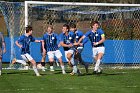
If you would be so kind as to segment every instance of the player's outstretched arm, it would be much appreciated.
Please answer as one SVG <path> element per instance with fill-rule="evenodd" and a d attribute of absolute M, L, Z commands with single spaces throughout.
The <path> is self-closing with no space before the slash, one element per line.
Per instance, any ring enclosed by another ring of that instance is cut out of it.
<path fill-rule="evenodd" d="M 36 41 L 33 41 L 39 43 L 43 41 L 41 40 L 34 40 Z"/>
<path fill-rule="evenodd" d="M 79 45 L 81 42 L 86 36 L 83 35 L 79 40 L 78 43 L 74 43 L 74 45 Z"/>

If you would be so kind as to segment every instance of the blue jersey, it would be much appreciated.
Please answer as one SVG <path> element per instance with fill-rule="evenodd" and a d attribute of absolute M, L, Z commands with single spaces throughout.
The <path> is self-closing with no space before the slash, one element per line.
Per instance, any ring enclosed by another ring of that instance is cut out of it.
<path fill-rule="evenodd" d="M 78 29 L 75 33 L 75 40 L 77 43 L 82 36 L 83 36 L 83 32 L 79 30 Z"/>
<path fill-rule="evenodd" d="M 19 43 L 22 45 L 21 52 L 21 54 L 24 54 L 29 53 L 30 55 L 30 47 L 29 49 L 30 43 L 35 41 L 35 39 L 32 35 L 26 36 L 27 35 L 23 35 L 19 37 L 18 42 Z"/>
<path fill-rule="evenodd" d="M 85 35 L 87 38 L 88 36 L 91 42 L 93 47 L 93 45 L 93 42 L 98 42 L 103 38 L 100 36 L 104 35 L 104 33 L 102 29 L 97 29 L 97 31 L 95 32 L 91 31 L 93 30 L 88 31 Z M 94 46 L 95 47 L 104 46 L 104 44 L 102 43 L 96 46 Z"/>
<path fill-rule="evenodd" d="M 45 48 L 47 52 L 50 51 L 54 51 L 58 50 L 58 35 L 54 33 L 50 34 L 46 33 L 45 35 L 44 33 L 43 39 L 45 43 Z"/>
<path fill-rule="evenodd" d="M 67 36 L 63 33 L 61 33 L 59 38 L 60 40 L 60 42 L 64 42 L 64 44 L 70 45 L 68 44 L 73 44 L 75 39 L 75 34 L 71 31 L 70 30 Z M 66 51 L 72 48 L 68 47 L 64 47 L 65 52 Z"/>

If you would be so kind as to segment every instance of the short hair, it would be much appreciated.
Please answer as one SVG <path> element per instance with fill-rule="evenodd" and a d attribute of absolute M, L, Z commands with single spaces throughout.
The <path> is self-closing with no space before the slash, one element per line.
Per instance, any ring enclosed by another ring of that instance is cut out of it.
<path fill-rule="evenodd" d="M 26 28 L 26 33 L 27 33 L 32 30 L 32 27 L 28 25 Z"/>
<path fill-rule="evenodd" d="M 94 24 L 98 24 L 99 26 L 99 22 L 97 21 L 92 21 L 91 24 L 91 28 Z"/>
<path fill-rule="evenodd" d="M 51 27 L 50 28 L 52 29 L 55 28 L 51 25 L 48 25 L 47 28 Z"/>
<path fill-rule="evenodd" d="M 64 24 L 63 27 L 67 27 L 65 28 L 69 29 L 69 25 L 68 24 Z"/>
<path fill-rule="evenodd" d="M 70 28 L 76 28 L 76 24 L 72 23 L 70 24 Z"/>

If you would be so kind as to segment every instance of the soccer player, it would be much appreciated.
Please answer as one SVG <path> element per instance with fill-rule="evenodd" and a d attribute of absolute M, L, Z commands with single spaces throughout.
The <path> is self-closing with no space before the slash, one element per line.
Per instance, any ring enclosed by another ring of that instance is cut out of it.
<path fill-rule="evenodd" d="M 76 58 L 78 59 L 79 63 L 80 63 L 85 66 L 86 72 L 87 74 L 88 72 L 88 63 L 84 63 L 81 56 L 81 53 L 83 49 L 84 44 L 87 42 L 87 38 L 83 43 L 83 41 L 79 43 L 81 44 L 75 47 L 76 48 L 75 57 Z M 82 36 L 84 35 L 83 32 L 78 29 L 77 30 L 76 24 L 72 23 L 70 25 L 70 31 L 74 32 L 75 36 L 75 42 L 77 43 Z"/>
<path fill-rule="evenodd" d="M 103 30 L 99 28 L 99 22 L 98 21 L 94 21 L 91 23 L 91 27 L 92 29 L 90 31 L 86 32 L 86 34 L 81 38 L 80 39 L 78 42 L 79 45 L 80 43 L 85 37 L 89 37 L 89 38 L 91 42 L 91 44 L 93 48 L 92 47 L 93 55 L 93 56 L 96 61 L 96 63 L 94 69 L 93 74 L 96 74 L 101 73 L 101 69 L 100 66 L 101 60 L 104 54 L 105 49 L 104 44 L 105 39 L 105 35 Z"/>
<path fill-rule="evenodd" d="M 73 68 L 73 69 L 72 73 L 69 74 L 73 75 L 77 73 L 77 67 L 75 63 L 74 62 L 74 50 L 73 46 L 75 38 L 75 37 L 74 33 L 69 30 L 69 25 L 65 24 L 64 24 L 62 28 L 62 33 L 60 35 L 60 45 L 64 48 L 66 60 L 67 60 L 69 65 L 71 65 L 69 66 Z"/>
<path fill-rule="evenodd" d="M 58 44 L 59 46 L 59 39 L 57 34 L 53 32 L 53 27 L 52 26 L 48 26 L 47 31 L 47 33 L 43 35 L 43 40 L 42 45 L 43 49 L 43 53 L 47 52 L 48 58 L 49 58 L 50 66 L 50 71 L 54 71 L 53 64 L 54 60 L 54 56 L 56 56 L 56 57 L 59 61 L 62 69 L 62 73 L 65 74 L 66 74 L 63 62 L 62 61 L 62 54 L 59 49 Z"/>
<path fill-rule="evenodd" d="M 6 46 L 4 38 L 2 33 L 0 31 L 0 76 L 2 73 L 2 56 L 6 51 Z M 2 48 L 3 48 L 3 49 L 2 50 Z"/>
<path fill-rule="evenodd" d="M 18 47 L 21 48 L 21 56 L 23 60 L 19 60 L 25 65 L 27 64 L 24 62 L 31 62 L 33 67 L 34 73 L 35 71 L 36 76 L 40 76 L 40 75 L 37 69 L 35 60 L 31 57 L 30 53 L 30 49 L 29 46 L 30 48 L 30 43 L 33 42 L 41 42 L 41 40 L 35 40 L 35 39 L 32 35 L 32 31 L 33 31 L 31 26 L 27 26 L 26 29 L 26 33 L 23 35 L 19 37 L 19 39 L 15 42 Z M 20 61 L 15 59 L 12 61 L 12 65 L 13 64 L 18 61 Z"/>

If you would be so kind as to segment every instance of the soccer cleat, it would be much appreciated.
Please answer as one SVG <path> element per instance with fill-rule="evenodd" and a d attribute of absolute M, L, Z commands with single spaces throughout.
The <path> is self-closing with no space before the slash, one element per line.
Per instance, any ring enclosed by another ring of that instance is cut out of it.
<path fill-rule="evenodd" d="M 35 76 L 40 77 L 42 75 L 37 75 Z"/>
<path fill-rule="evenodd" d="M 64 71 L 62 71 L 62 74 L 66 74 L 66 72 Z"/>
<path fill-rule="evenodd" d="M 102 72 L 98 72 L 97 74 L 102 74 Z"/>
<path fill-rule="evenodd" d="M 50 71 L 56 71 L 54 69 L 50 69 Z"/>
<path fill-rule="evenodd" d="M 44 72 L 47 70 L 43 69 L 41 70 Z"/>
<path fill-rule="evenodd" d="M 54 66 L 50 66 L 50 71 L 55 71 L 53 67 Z"/>
<path fill-rule="evenodd" d="M 38 77 L 42 75 L 38 74 L 40 73 L 36 74 L 37 77 L 38 75 Z"/>
<path fill-rule="evenodd" d="M 96 73 L 98 74 L 102 74 L 102 71 L 98 72 Z"/>
<path fill-rule="evenodd" d="M 24 66 L 24 70 L 29 70 L 29 66 L 25 65 L 27 66 Z"/>
<path fill-rule="evenodd" d="M 102 70 L 103 69 L 99 68 L 98 67 L 97 74 L 102 74 Z"/>
<path fill-rule="evenodd" d="M 71 77 L 72 76 L 76 74 L 73 72 L 70 73 Z"/>
<path fill-rule="evenodd" d="M 46 70 L 45 71 L 45 67 L 42 66 L 42 71 L 45 72 Z"/>

